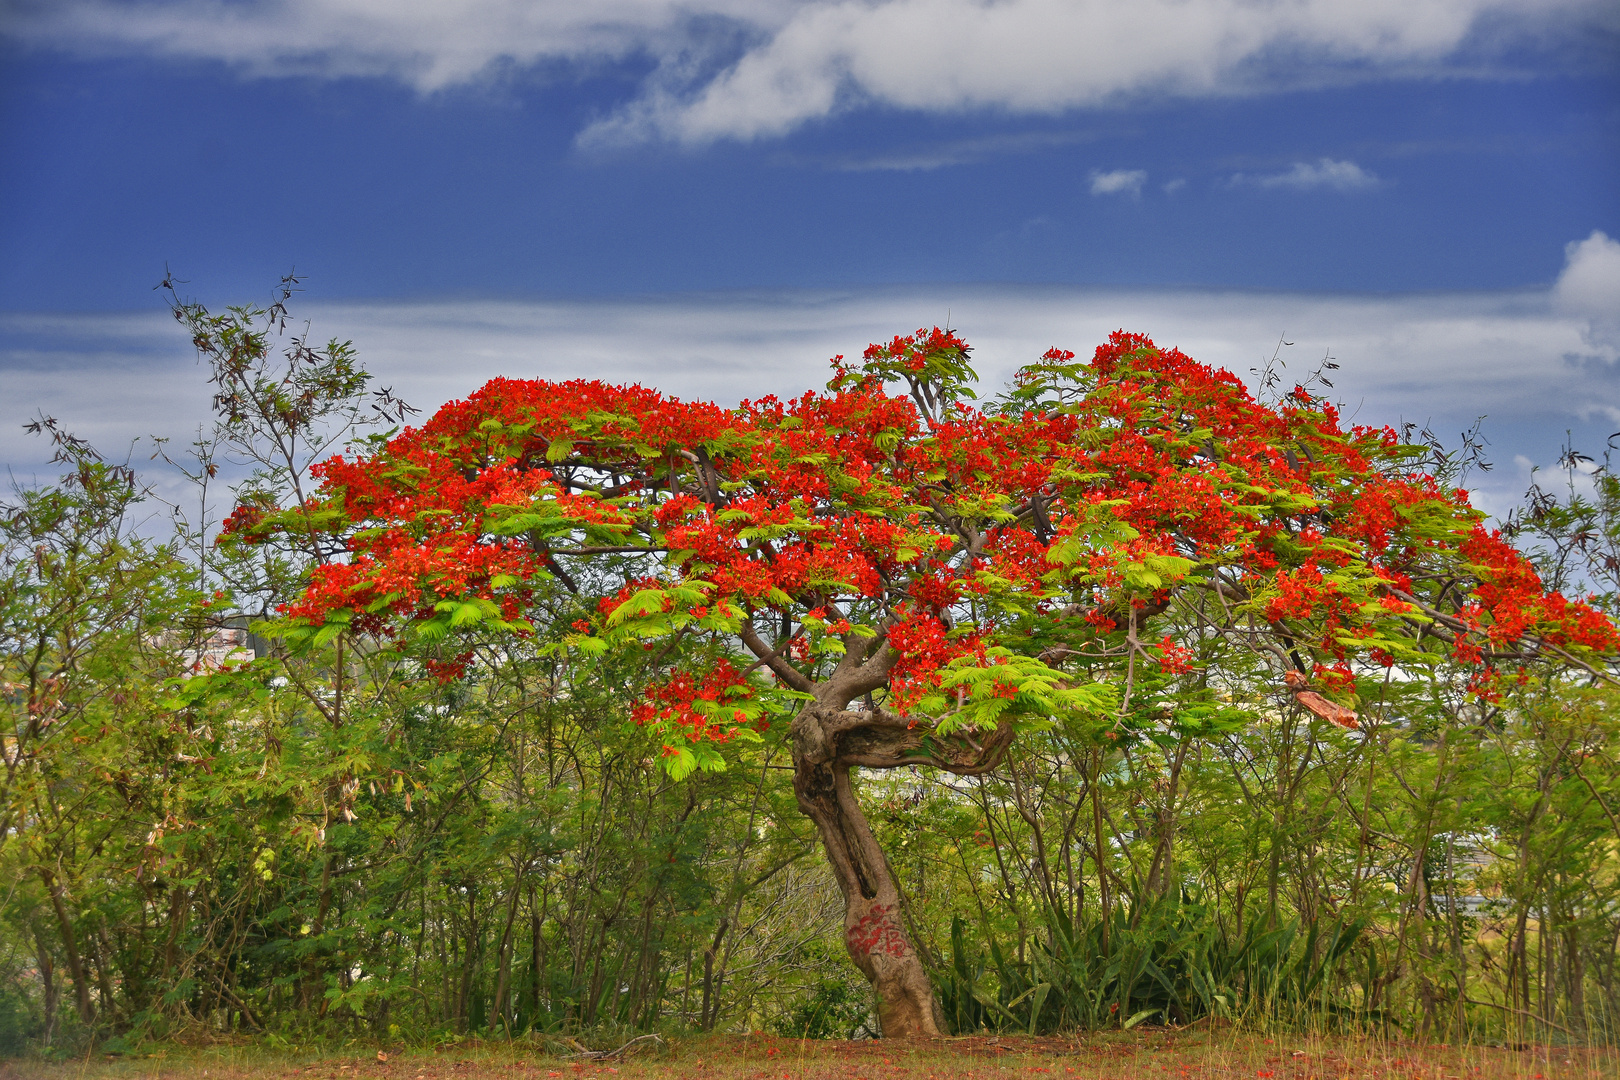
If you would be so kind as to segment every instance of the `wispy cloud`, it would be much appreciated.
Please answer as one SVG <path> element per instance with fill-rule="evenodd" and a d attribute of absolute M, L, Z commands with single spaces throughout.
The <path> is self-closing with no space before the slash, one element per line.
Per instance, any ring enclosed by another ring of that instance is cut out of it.
<path fill-rule="evenodd" d="M 854 154 L 809 159 L 809 163 L 844 172 L 899 171 L 928 171 L 941 168 L 974 164 L 996 158 L 1032 153 L 1091 141 L 1096 135 L 1088 131 L 1035 131 L 1017 132 L 888 149 L 877 154 Z M 784 155 L 778 160 L 792 164 L 807 163 L 806 159 Z"/>
<path fill-rule="evenodd" d="M 0 0 L 0 32 L 28 44 L 91 53 L 124 53 L 222 61 L 251 76 L 385 77 L 427 92 L 520 72 L 650 57 L 655 69 L 633 100 L 583 133 L 583 142 L 600 145 L 654 139 L 690 143 L 775 136 L 842 110 L 873 105 L 937 113 L 987 109 L 1039 115 L 1145 96 L 1205 96 L 1298 86 L 1328 77 L 1367 78 L 1435 73 L 1462 66 L 1478 75 L 1496 56 L 1528 40 L 1578 39 L 1595 21 L 1616 28 L 1613 0 L 1433 0 L 1426 2 L 1307 0 L 1259 4 L 1244 0 L 1137 0 L 1131 3 L 1075 3 L 1070 0 L 614 0 L 256 0 Z"/>
<path fill-rule="evenodd" d="M 1093 196 L 1125 193 L 1135 197 L 1140 197 L 1141 189 L 1148 175 L 1145 170 L 1114 170 L 1112 171 L 1093 171 L 1090 176 L 1090 192 Z"/>
<path fill-rule="evenodd" d="M 316 334 L 351 338 L 380 382 L 425 411 L 464 395 L 492 376 L 639 381 L 678 395 L 734 402 L 744 397 L 792 394 L 823 383 L 826 358 L 916 327 L 950 322 L 976 345 L 975 360 L 988 389 L 1000 387 L 1017 367 L 1057 344 L 1084 354 L 1120 327 L 1146 332 L 1206 362 L 1246 375 L 1288 333 L 1289 377 L 1302 377 L 1329 350 L 1341 365 L 1334 391 L 1358 423 L 1428 422 L 1442 435 L 1463 430 L 1483 413 L 1495 456 L 1551 462 L 1564 429 L 1600 442 L 1620 415 L 1620 341 L 1592 337 L 1590 305 L 1609 311 L 1620 245 L 1600 235 L 1573 246 L 1558 287 L 1510 293 L 1398 297 L 1189 290 L 1115 290 L 954 285 L 758 294 L 719 294 L 611 301 L 306 304 L 297 314 L 313 319 Z M 207 417 L 208 387 L 191 350 L 163 312 L 136 315 L 0 315 L 0 457 L 22 475 L 51 473 L 20 426 L 39 407 L 114 453 L 141 435 L 165 435 L 183 444 Z M 1497 472 L 1479 478 L 1486 508 L 1502 513 L 1519 494 L 1519 479 Z"/>
<path fill-rule="evenodd" d="M 381 77 L 403 82 L 425 93 L 487 79 L 514 68 L 614 60 L 645 51 L 665 61 L 666 68 L 703 69 L 696 56 L 740 26 L 755 38 L 772 33 L 790 21 L 795 4 L 785 0 L 543 0 L 254 0 L 0 0 L 0 32 L 27 43 L 94 54 L 130 53 L 225 62 L 250 76 Z"/>
<path fill-rule="evenodd" d="M 1321 189 L 1343 192 L 1366 190 L 1380 186 L 1383 182 L 1379 177 L 1351 161 L 1323 157 L 1314 162 L 1296 162 L 1286 171 L 1268 174 L 1234 174 L 1229 182 L 1235 186 L 1253 186 L 1265 189 L 1312 190 Z"/>

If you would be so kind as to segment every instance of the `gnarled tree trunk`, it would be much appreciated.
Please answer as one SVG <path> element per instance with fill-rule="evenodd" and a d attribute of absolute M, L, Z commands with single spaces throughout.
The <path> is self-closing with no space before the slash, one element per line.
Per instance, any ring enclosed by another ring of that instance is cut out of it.
<path fill-rule="evenodd" d="M 881 709 L 849 710 L 849 703 L 884 686 L 898 655 L 884 643 L 845 637 L 846 654 L 829 680 L 814 682 L 785 662 L 745 623 L 743 640 L 785 683 L 813 696 L 793 721 L 791 732 L 796 794 L 801 811 L 816 824 L 845 903 L 845 943 L 852 959 L 874 987 L 883 1036 L 891 1038 L 940 1037 L 942 1020 L 926 970 L 908 937 L 902 920 L 899 891 L 886 858 L 857 801 L 851 783 L 852 767 L 893 768 L 908 765 L 934 766 L 959 774 L 978 774 L 994 767 L 1012 740 L 1014 729 L 1006 722 L 977 738 L 938 737 L 930 725 Z"/>
<path fill-rule="evenodd" d="M 852 792 L 849 766 L 836 762 L 796 762 L 794 785 L 799 807 L 817 826 L 845 904 L 845 945 L 852 959 L 874 988 L 882 1034 L 889 1038 L 940 1037 L 942 1033 L 930 979 L 907 935 L 901 918 L 898 888 L 883 853 Z"/>

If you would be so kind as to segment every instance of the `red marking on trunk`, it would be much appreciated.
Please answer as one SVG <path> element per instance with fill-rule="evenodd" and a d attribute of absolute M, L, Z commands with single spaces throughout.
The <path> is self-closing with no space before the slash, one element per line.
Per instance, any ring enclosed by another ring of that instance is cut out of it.
<path fill-rule="evenodd" d="M 857 923 L 845 932 L 851 950 L 862 955 L 877 953 L 899 958 L 910 955 L 911 951 L 900 926 L 893 916 L 893 905 L 873 905 Z"/>

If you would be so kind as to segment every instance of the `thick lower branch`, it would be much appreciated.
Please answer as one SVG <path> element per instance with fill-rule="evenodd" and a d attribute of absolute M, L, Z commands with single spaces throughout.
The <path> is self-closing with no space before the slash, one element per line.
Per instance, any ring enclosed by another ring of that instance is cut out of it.
<path fill-rule="evenodd" d="M 1005 720 L 989 733 L 981 733 L 978 741 L 968 732 L 946 736 L 935 735 L 931 727 L 910 725 L 901 719 L 900 724 L 876 720 L 863 724 L 850 724 L 837 739 L 837 761 L 846 766 L 886 769 L 910 765 L 924 765 L 940 768 L 958 775 L 979 775 L 990 771 L 1000 764 L 1015 735 L 1013 726 Z M 846 713 L 840 716 L 859 716 L 872 714 Z"/>

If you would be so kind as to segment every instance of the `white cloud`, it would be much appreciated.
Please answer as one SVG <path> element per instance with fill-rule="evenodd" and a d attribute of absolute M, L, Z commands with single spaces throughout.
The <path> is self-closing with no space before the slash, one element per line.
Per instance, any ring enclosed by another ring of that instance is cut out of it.
<path fill-rule="evenodd" d="M 1595 230 L 1587 239 L 1566 245 L 1566 264 L 1555 285 L 1554 294 L 1558 307 L 1563 311 L 1590 319 L 1595 327 L 1613 331 L 1620 323 L 1620 242 L 1599 231 Z"/>
<path fill-rule="evenodd" d="M 634 101 L 583 133 L 589 145 L 658 138 L 690 143 L 777 135 L 845 108 L 871 104 L 933 112 L 988 108 L 1025 113 L 1050 113 L 1140 96 L 1225 94 L 1345 77 L 1433 73 L 1465 62 L 1476 72 L 1494 50 L 1546 36 L 1573 35 L 1593 21 L 1617 22 L 1608 0 L 1074 0 L 479 0 L 0 0 L 0 24 L 7 35 L 31 44 L 96 53 L 131 53 L 223 61 L 250 75 L 380 76 L 430 91 L 536 66 L 648 57 L 658 68 Z"/>
<path fill-rule="evenodd" d="M 1264 175 L 1236 174 L 1230 179 L 1233 185 L 1251 185 L 1267 189 L 1286 189 L 1297 190 L 1326 189 L 1343 192 L 1369 189 L 1380 185 L 1382 181 L 1375 175 L 1351 161 L 1338 161 L 1324 157 L 1315 162 L 1296 162 L 1285 172 Z"/>
<path fill-rule="evenodd" d="M 1106 172 L 1092 171 L 1090 178 L 1090 194 L 1097 195 L 1126 193 L 1139 198 L 1141 188 L 1147 177 L 1145 170 L 1114 170 Z"/>
<path fill-rule="evenodd" d="M 1186 186 L 1187 182 L 1185 178 L 1175 178 L 1162 185 L 1162 190 L 1167 194 L 1173 194 Z"/>
<path fill-rule="evenodd" d="M 1333 391 L 1358 423 L 1426 422 L 1452 441 L 1482 413 L 1501 470 L 1475 478 L 1484 507 L 1504 513 L 1523 491 L 1513 455 L 1550 463 L 1568 427 L 1591 452 L 1620 416 L 1620 345 L 1590 342 L 1587 317 L 1564 310 L 1561 290 L 1392 297 L 1195 290 L 1042 288 L 943 285 L 782 293 L 689 295 L 647 300 L 305 304 L 295 314 L 312 319 L 315 334 L 351 338 L 378 381 L 426 411 L 465 395 L 492 376 L 639 381 L 678 395 L 732 402 L 773 393 L 785 396 L 823 384 L 829 355 L 857 355 L 867 342 L 948 320 L 976 346 L 975 361 L 988 389 L 999 388 L 1015 369 L 1056 344 L 1086 355 L 1114 329 L 1132 328 L 1245 377 L 1288 332 L 1288 378 L 1300 378 L 1329 350 L 1341 365 Z M 0 459 L 26 475 L 50 475 L 39 446 L 19 428 L 41 406 L 105 450 L 120 453 L 134 437 L 162 433 L 182 446 L 208 416 L 208 387 L 193 354 L 164 311 L 135 315 L 0 315 Z"/>
<path fill-rule="evenodd" d="M 1486 22 L 1511 41 L 1514 28 L 1538 36 L 1570 15 L 1603 10 L 1590 0 L 1393 0 L 1283 0 L 1264 4 L 1246 0 L 907 0 L 803 4 L 788 22 L 723 72 L 694 86 L 658 86 L 581 136 L 587 145 L 659 138 L 688 143 L 776 136 L 844 109 L 872 103 L 931 112 L 984 109 L 1050 113 L 1148 95 L 1206 96 L 1319 80 L 1328 72 L 1353 70 L 1371 76 L 1397 69 L 1407 74 L 1441 69 Z"/>

